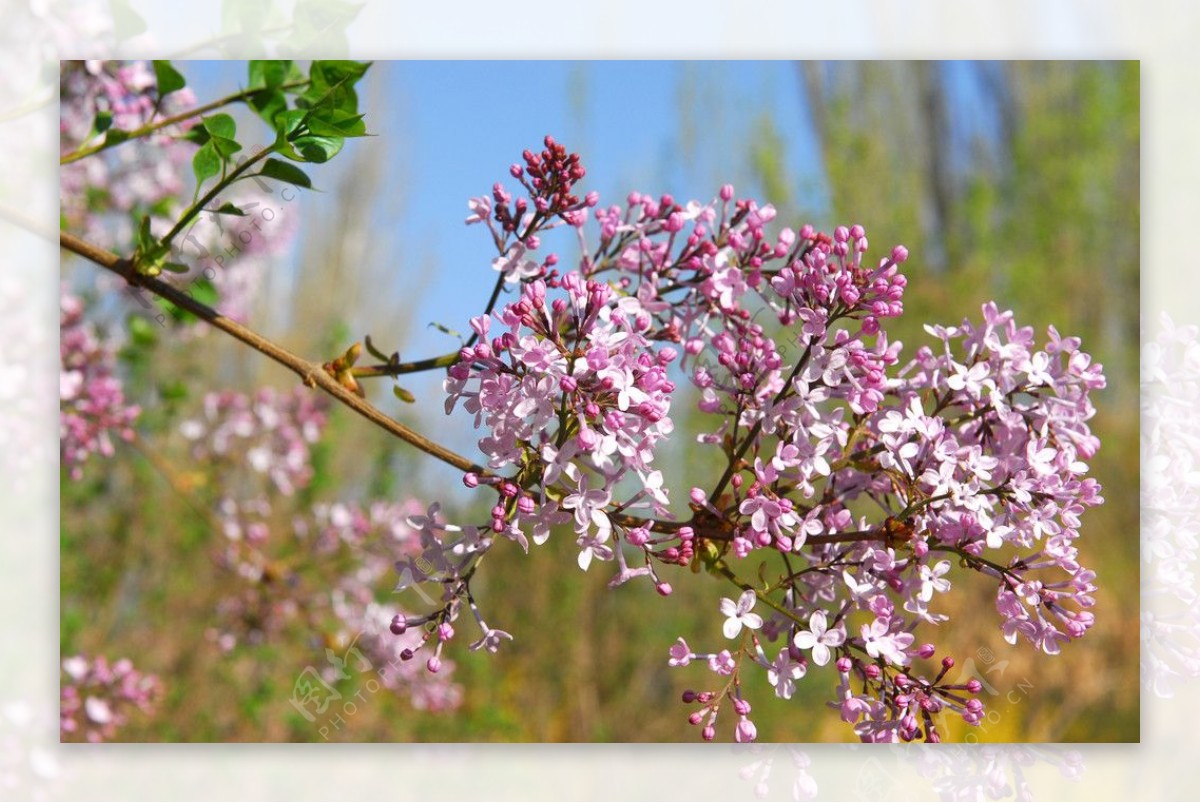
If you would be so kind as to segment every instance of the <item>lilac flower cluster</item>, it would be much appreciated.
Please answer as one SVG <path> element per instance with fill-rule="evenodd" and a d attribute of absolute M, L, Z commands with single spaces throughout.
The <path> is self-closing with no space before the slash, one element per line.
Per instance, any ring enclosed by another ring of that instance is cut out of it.
<path fill-rule="evenodd" d="M 285 394 L 270 388 L 262 388 L 252 397 L 230 391 L 206 394 L 201 416 L 184 421 L 179 430 L 193 444 L 192 453 L 197 460 L 221 462 L 234 472 L 240 467 L 249 468 L 253 474 L 267 479 L 279 493 L 287 496 L 308 483 L 312 472 L 310 447 L 317 441 L 326 422 L 328 401 L 301 387 Z"/>
<path fill-rule="evenodd" d="M 119 729 L 127 723 L 131 712 L 137 710 L 148 714 L 153 712 L 157 701 L 161 697 L 162 687 L 157 677 L 136 671 L 129 660 L 122 659 L 110 664 L 102 655 L 94 658 L 79 655 L 63 659 L 62 668 L 65 675 L 60 688 L 60 738 L 64 741 L 86 740 L 93 743 L 114 739 Z"/>
<path fill-rule="evenodd" d="M 417 710 L 444 711 L 458 707 L 463 689 L 452 681 L 454 662 L 441 661 L 437 675 L 427 673 L 423 661 L 414 660 L 429 639 L 417 628 L 398 641 L 390 630 L 396 608 L 379 604 L 374 595 L 399 558 L 420 560 L 420 538 L 407 520 L 424 509 L 415 499 L 396 502 L 377 500 L 365 506 L 352 502 L 319 503 L 289 516 L 286 501 L 308 485 L 312 478 L 311 445 L 320 439 L 327 420 L 327 401 L 304 388 L 285 395 L 266 388 L 251 397 L 233 392 L 208 394 L 203 401 L 203 418 L 186 420 L 179 426 L 196 456 L 218 467 L 216 521 L 225 538 L 215 562 L 241 582 L 217 604 L 219 624 L 209 629 L 208 638 L 228 653 L 241 643 L 262 644 L 293 627 L 320 634 L 328 649 L 321 676 L 331 685 L 355 670 L 375 670 L 371 677 L 396 693 L 406 696 Z M 260 489 L 249 485 L 233 470 L 243 464 L 265 479 Z"/>
<path fill-rule="evenodd" d="M 1005 638 L 1024 638 L 1051 655 L 1091 627 L 1095 575 L 1080 564 L 1076 543 L 1083 510 L 1103 502 L 1086 464 L 1100 444 L 1088 427 L 1091 393 L 1104 387 L 1102 368 L 1052 328 L 1043 345 L 993 304 L 984 305 L 982 323 L 926 327 L 939 344 L 901 363 L 901 343 L 889 341 L 885 322 L 902 314 L 907 250 L 902 245 L 873 261 L 863 226 L 837 227 L 830 236 L 809 226 L 767 233 L 775 208 L 735 197 L 729 184 L 708 204 L 631 193 L 623 206 L 601 207 L 594 192 L 581 200 L 571 190 L 582 171 L 575 156 L 547 137 L 546 149 L 510 169 L 529 196 L 515 201 L 502 186 L 471 202 L 468 224 L 486 224 L 497 249 L 501 283 L 518 285 L 518 299 L 471 321 L 473 336 L 446 377 L 447 414 L 460 404 L 474 418 L 488 469 L 464 476 L 466 486 L 488 488 L 496 500 L 488 522 L 460 528 L 441 519 L 437 508 L 409 522 L 421 531 L 425 571 L 403 564 L 414 580 L 442 583 L 444 607 L 414 621 L 398 616 L 397 633 L 418 622 L 439 633 L 469 608 L 483 635 L 472 647 L 499 645 L 470 594 L 470 577 L 497 533 L 523 545 L 545 543 L 555 525 L 572 524 L 583 570 L 595 561 L 616 562 L 613 586 L 642 575 L 670 594 L 656 566 L 700 564 L 742 589 L 721 607 L 732 649 L 696 654 L 681 639 L 671 651 L 672 666 L 702 658 L 724 685 L 715 691 L 687 692 L 685 702 L 699 705 L 690 718 L 710 740 L 723 702 L 734 708 L 738 742 L 756 738 L 749 703 L 741 695 L 740 671 L 757 666 L 784 698 L 812 667 L 834 663 L 841 681 L 836 705 L 864 741 L 940 740 L 946 711 L 977 725 L 982 715 L 978 681 L 948 682 L 953 657 L 942 657 L 927 676 L 912 665 L 935 658 L 936 645 L 917 642 L 916 628 L 947 620 L 936 610 L 957 565 L 994 583 Z M 670 413 L 680 368 L 699 392 L 698 408 L 715 422 L 699 441 L 723 470 L 711 489 L 690 489 L 690 518 L 673 517 L 655 452 L 672 432 Z M 537 255 L 547 229 L 574 230 L 582 255 L 575 269 L 560 274 L 557 254 Z M 775 576 L 750 577 L 766 559 Z M 589 218 L 598 226 L 598 241 L 589 243 Z M 768 654 L 759 636 L 784 646 Z M 761 601 L 771 610 L 767 620 L 753 610 Z M 777 320 L 777 328 L 758 322 L 762 312 Z"/>
<path fill-rule="evenodd" d="M 134 437 L 133 425 L 141 409 L 126 402 L 122 381 L 115 375 L 115 352 L 113 346 L 102 339 L 93 325 L 84 319 L 84 302 L 63 287 L 60 298 L 60 454 L 63 466 L 76 481 L 82 477 L 84 463 L 93 455 L 111 456 L 114 451 L 113 437 L 128 441 Z"/>

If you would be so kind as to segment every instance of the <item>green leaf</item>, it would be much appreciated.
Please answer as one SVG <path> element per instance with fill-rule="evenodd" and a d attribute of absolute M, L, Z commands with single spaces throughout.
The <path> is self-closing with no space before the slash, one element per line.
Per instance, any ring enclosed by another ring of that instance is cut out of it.
<path fill-rule="evenodd" d="M 365 74 L 371 65 L 371 62 L 361 62 L 349 60 L 319 60 L 312 63 L 322 71 L 330 84 L 345 80 L 351 85 L 357 83 Z"/>
<path fill-rule="evenodd" d="M 325 136 L 305 135 L 294 140 L 292 144 L 294 149 L 302 156 L 304 161 L 323 163 L 334 157 L 342 148 L 344 144 L 344 138 L 337 136 Z"/>
<path fill-rule="evenodd" d="M 111 128 L 113 121 L 113 114 L 111 110 L 101 110 L 96 113 L 94 124 L 94 131 L 98 134 L 103 133 Z"/>
<path fill-rule="evenodd" d="M 311 189 L 312 185 L 309 176 L 301 169 L 284 161 L 269 157 L 260 169 L 260 175 L 289 183 L 301 187 Z"/>
<path fill-rule="evenodd" d="M 406 403 L 415 403 L 415 396 L 409 391 L 397 385 L 393 385 L 393 393 L 397 398 Z"/>
<path fill-rule="evenodd" d="M 216 209 L 211 211 L 217 214 L 226 214 L 238 216 L 246 216 L 246 212 L 232 203 L 226 202 Z"/>
<path fill-rule="evenodd" d="M 264 121 L 273 126 L 277 126 L 276 117 L 287 110 L 287 102 L 285 94 L 277 89 L 265 89 L 247 97 L 247 103 Z"/>
<path fill-rule="evenodd" d="M 188 266 L 181 263 L 169 262 L 163 262 L 157 266 L 160 268 L 174 273 L 181 274 L 187 273 L 190 269 Z"/>
<path fill-rule="evenodd" d="M 116 145 L 129 139 L 129 132 L 120 129 L 110 128 L 105 132 L 105 145 Z"/>
<path fill-rule="evenodd" d="M 273 122 L 276 128 L 277 133 L 285 138 L 289 138 L 298 131 L 307 119 L 309 113 L 303 109 L 291 109 L 285 111 L 277 118 Z"/>
<path fill-rule="evenodd" d="M 310 85 L 297 99 L 297 106 L 312 108 L 322 107 L 351 114 L 357 114 L 357 95 L 353 87 L 369 67 L 370 63 L 347 61 L 318 60 L 312 63 L 309 74 Z"/>
<path fill-rule="evenodd" d="M 136 236 L 137 250 L 145 252 L 156 244 L 156 238 L 152 235 L 150 227 L 151 223 L 149 215 L 144 215 L 140 220 Z"/>
<path fill-rule="evenodd" d="M 366 135 L 366 129 L 362 114 L 349 115 L 335 111 L 328 115 L 318 115 L 315 111 L 308 121 L 308 128 L 312 134 L 324 136 L 343 137 L 357 137 Z"/>
<path fill-rule="evenodd" d="M 293 62 L 289 60 L 250 60 L 249 65 L 249 86 L 253 88 L 260 87 L 272 89 L 286 82 L 293 67 Z"/>
<path fill-rule="evenodd" d="M 202 125 L 197 125 L 192 127 L 186 132 L 180 138 L 198 145 L 202 145 L 209 141 L 211 137 L 207 130 Z"/>
<path fill-rule="evenodd" d="M 236 125 L 233 117 L 228 114 L 222 113 L 202 118 L 202 123 L 204 127 L 212 136 L 230 139 L 236 138 Z"/>
<path fill-rule="evenodd" d="M 446 334 L 461 340 L 463 339 L 462 335 L 457 331 L 437 322 L 432 322 L 427 325 Z"/>
<path fill-rule="evenodd" d="M 211 143 L 223 160 L 228 160 L 228 157 L 241 149 L 241 145 L 233 139 L 222 137 L 213 137 Z"/>
<path fill-rule="evenodd" d="M 200 188 L 205 180 L 219 174 L 221 167 L 221 158 L 211 140 L 199 148 L 193 158 L 193 169 L 196 179 L 196 197 L 198 197 Z"/>
<path fill-rule="evenodd" d="M 382 353 L 373 343 L 370 336 L 366 335 L 364 339 L 364 344 L 366 349 L 371 355 L 385 363 L 391 361 L 392 358 Z"/>
<path fill-rule="evenodd" d="M 159 99 L 186 86 L 186 79 L 171 65 L 170 61 L 162 60 L 154 60 L 153 65 L 156 77 Z"/>

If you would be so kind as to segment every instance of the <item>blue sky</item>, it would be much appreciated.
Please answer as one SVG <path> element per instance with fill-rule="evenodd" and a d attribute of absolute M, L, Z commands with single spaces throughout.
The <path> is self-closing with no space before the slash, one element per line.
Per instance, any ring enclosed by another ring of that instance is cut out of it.
<path fill-rule="evenodd" d="M 819 215 L 824 203 L 816 144 L 810 130 L 795 65 L 788 62 L 381 62 L 374 65 L 361 86 L 369 130 L 379 135 L 384 152 L 385 192 L 404 196 L 400 217 L 373 221 L 385 253 L 397 256 L 396 294 L 416 278 L 409 272 L 436 264 L 439 274 L 422 296 L 421 327 L 413 327 L 412 356 L 446 351 L 448 338 L 423 324 L 434 321 L 463 330 L 467 318 L 479 312 L 495 279 L 489 263 L 494 253 L 485 232 L 463 226 L 468 198 L 487 193 L 497 180 L 513 186 L 507 170 L 525 148 L 537 149 L 548 132 L 581 155 L 589 173 L 584 188 L 599 190 L 605 202 L 619 202 L 631 190 L 674 194 L 679 200 L 712 198 L 723 181 L 733 181 L 741 194 L 761 195 L 751 180 L 749 145 L 762 118 L 771 113 L 785 137 L 785 159 L 789 173 L 799 181 L 796 197 L 803 208 Z M 245 62 L 193 62 L 180 65 L 202 102 L 245 85 Z M 349 161 L 343 157 L 309 170 L 317 187 L 334 185 L 333 175 Z M 312 195 L 304 198 L 304 214 L 318 214 L 330 198 Z"/>

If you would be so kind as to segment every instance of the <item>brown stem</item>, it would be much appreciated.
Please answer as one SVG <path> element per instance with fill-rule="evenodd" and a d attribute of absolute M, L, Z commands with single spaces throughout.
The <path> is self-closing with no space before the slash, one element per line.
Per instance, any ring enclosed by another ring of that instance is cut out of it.
<path fill-rule="evenodd" d="M 318 387 L 371 422 L 422 451 L 462 471 L 488 475 L 486 469 L 428 439 L 401 423 L 391 418 L 340 383 L 318 363 L 305 360 L 193 298 L 186 293 L 156 278 L 138 274 L 128 260 L 65 232 L 60 232 L 60 246 L 122 277 L 132 285 L 141 287 L 198 317 L 297 374 L 307 387 Z"/>

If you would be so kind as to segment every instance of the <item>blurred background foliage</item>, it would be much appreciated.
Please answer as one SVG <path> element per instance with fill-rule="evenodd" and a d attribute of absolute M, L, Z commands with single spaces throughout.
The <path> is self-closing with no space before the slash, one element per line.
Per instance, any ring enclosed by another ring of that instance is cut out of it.
<path fill-rule="evenodd" d="M 1092 467 L 1108 501 L 1084 519 L 1083 563 L 1099 572 L 1097 625 L 1055 659 L 1003 642 L 992 587 L 961 571 L 940 609 L 952 619 L 938 634 L 939 646 L 989 682 L 997 694 L 982 698 L 993 713 L 980 730 L 953 729 L 949 739 L 988 741 L 1138 741 L 1138 579 L 1139 75 L 1137 63 L 773 63 L 769 74 L 795 106 L 750 101 L 720 63 L 680 64 L 674 79 L 668 136 L 619 176 L 591 173 L 588 183 L 613 201 L 631 189 L 687 195 L 683 188 L 734 182 L 740 192 L 774 202 L 788 226 L 863 223 L 879 254 L 899 242 L 911 249 L 906 315 L 888 330 L 909 352 L 925 340 L 922 322 L 956 323 L 992 298 L 1043 337 L 1047 324 L 1079 337 L 1109 376 L 1093 423 L 1104 444 Z M 667 576 L 677 593 L 662 600 L 643 582 L 608 591 L 604 569 L 578 572 L 572 537 L 557 537 L 525 556 L 516 548 L 498 548 L 481 575 L 476 594 L 491 623 L 517 635 L 495 656 L 467 652 L 460 637 L 451 653 L 465 697 L 456 713 L 422 713 L 385 689 L 368 697 L 341 729 L 324 736 L 289 705 L 293 681 L 308 666 L 325 662 L 320 633 L 299 622 L 257 644 L 243 642 L 225 654 L 204 634 L 215 624 L 219 601 L 246 583 L 213 562 L 223 537 L 205 514 L 206 466 L 190 462 L 177 425 L 210 389 L 294 386 L 293 376 L 213 333 L 126 351 L 127 392 L 147 408 L 135 445 L 120 444 L 115 459 L 89 467 L 83 482 L 62 481 L 61 649 L 64 656 L 82 652 L 128 658 L 163 680 L 167 694 L 154 717 L 134 719 L 122 737 L 137 741 L 647 741 L 695 741 L 678 694 L 708 680 L 706 669 L 668 669 L 666 648 L 681 634 L 698 650 L 720 643 L 716 603 L 730 588 L 705 576 Z M 301 354 L 329 359 L 366 333 L 410 358 L 429 341 L 427 302 L 440 282 L 461 298 L 460 320 L 436 320 L 462 330 L 494 279 L 482 250 L 477 265 L 452 265 L 429 244 L 399 250 L 380 232 L 422 203 L 406 192 L 405 174 L 445 155 L 414 152 L 394 85 L 407 65 L 378 64 L 362 83 L 372 138 L 348 148 L 346 161 L 315 176 L 324 194 L 303 197 L 303 233 L 294 253 L 266 278 L 251 324 Z M 457 472 L 419 457 L 342 409 L 334 411 L 314 462 L 316 477 L 296 502 L 447 497 L 464 512 L 486 501 L 462 493 Z M 747 689 L 761 741 L 852 741 L 852 731 L 826 705 L 837 679 L 831 667 L 813 667 L 790 702 L 775 699 L 765 682 Z M 589 145 L 620 129 L 595 127 L 592 97 L 611 69 L 598 63 L 563 66 L 568 143 L 589 164 Z M 410 383 L 419 403 L 401 406 L 384 386 L 371 389 L 381 406 L 462 451 L 474 442 L 465 417 L 443 417 L 437 376 Z M 692 484 L 712 483 L 712 472 L 688 458 L 698 419 L 685 393 L 674 408 L 680 430 L 665 460 L 677 499 Z M 480 193 L 507 176 L 502 162 L 490 174 L 468 176 Z M 95 279 L 72 264 L 68 279 L 85 285 Z M 358 686 L 353 678 L 340 689 L 350 697 Z M 519 111 L 537 121 L 537 107 Z"/>

